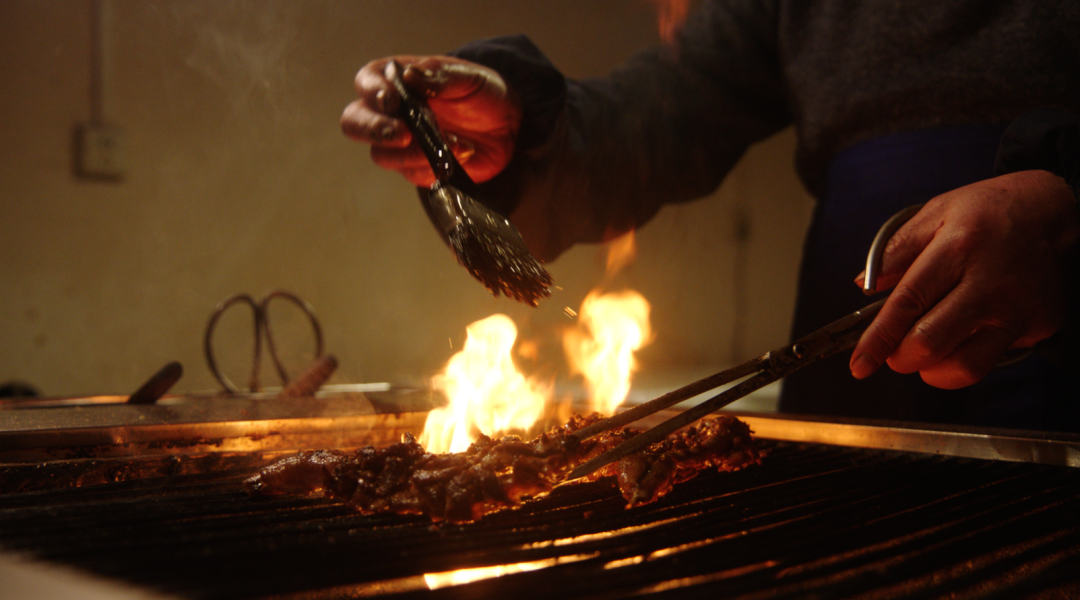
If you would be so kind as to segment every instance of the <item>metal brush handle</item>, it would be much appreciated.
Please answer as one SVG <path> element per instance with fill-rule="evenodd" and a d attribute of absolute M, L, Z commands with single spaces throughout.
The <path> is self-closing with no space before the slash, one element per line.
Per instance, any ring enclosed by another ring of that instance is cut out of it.
<path fill-rule="evenodd" d="M 469 196 L 476 197 L 476 185 L 453 155 L 438 126 L 422 98 L 408 89 L 402 79 L 403 69 L 397 60 L 390 61 L 394 73 L 387 75 L 401 98 L 398 116 L 405 122 L 430 164 L 437 180 L 440 184 L 453 186 Z"/>

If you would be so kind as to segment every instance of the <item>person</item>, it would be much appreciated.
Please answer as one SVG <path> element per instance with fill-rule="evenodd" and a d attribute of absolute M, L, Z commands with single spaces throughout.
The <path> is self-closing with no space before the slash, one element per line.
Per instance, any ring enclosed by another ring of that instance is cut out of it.
<path fill-rule="evenodd" d="M 796 338 L 870 302 L 853 283 L 875 232 L 888 217 L 908 205 L 927 203 L 887 244 L 879 287 L 893 292 L 848 359 L 836 356 L 790 376 L 783 383 L 781 411 L 825 415 L 1052 430 L 1080 430 L 1080 391 L 1074 363 L 1039 352 L 1014 367 L 994 369 L 1006 350 L 1051 345 L 1074 328 L 1080 215 L 1075 194 L 1080 185 L 1080 37 L 1080 5 L 1061 0 L 911 0 L 900 3 L 853 3 L 834 0 L 703 0 L 683 23 L 675 41 L 641 53 L 603 77 L 569 81 L 523 36 L 509 36 L 470 43 L 445 56 L 397 56 L 406 85 L 423 92 L 463 166 L 484 191 L 484 201 L 513 220 L 536 257 L 551 261 L 574 243 L 604 240 L 646 223 L 664 204 L 694 200 L 714 190 L 748 146 L 792 124 L 798 136 L 796 169 L 818 202 L 804 248 L 793 334 Z M 388 58 L 365 64 L 355 79 L 357 99 L 344 110 L 341 127 L 348 136 L 370 144 L 373 162 L 399 172 L 423 189 L 434 177 L 403 123 L 394 117 L 398 99 L 387 79 Z"/>

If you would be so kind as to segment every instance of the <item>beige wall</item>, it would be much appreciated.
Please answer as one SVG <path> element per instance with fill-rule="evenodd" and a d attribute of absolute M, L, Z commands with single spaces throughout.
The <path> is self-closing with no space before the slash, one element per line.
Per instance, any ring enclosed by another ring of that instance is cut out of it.
<path fill-rule="evenodd" d="M 562 309 L 577 306 L 602 273 L 602 248 L 579 247 L 550 267 L 563 290 L 536 310 L 492 298 L 456 264 L 431 229 L 408 183 L 369 164 L 366 148 L 345 139 L 338 131 L 338 116 L 352 95 L 351 76 L 369 59 L 397 52 L 436 53 L 481 36 L 526 32 L 571 76 L 599 74 L 656 38 L 651 5 L 641 0 L 328 0 L 236 2 L 180 0 L 6 0 L 0 3 L 0 267 L 4 289 L 0 305 L 0 381 L 24 379 L 51 396 L 128 392 L 170 359 L 182 361 L 187 372 L 176 389 L 188 391 L 215 387 L 201 354 L 203 327 L 216 302 L 234 293 L 287 288 L 313 303 L 326 329 L 327 348 L 342 361 L 335 382 L 418 381 L 434 372 L 462 342 L 466 324 L 495 312 L 508 312 L 530 335 L 547 336 L 569 322 Z M 640 260 L 623 278 L 654 302 L 655 344 L 642 356 L 647 369 L 722 364 L 782 342 L 787 332 L 798 254 L 809 203 L 791 172 L 791 136 L 788 132 L 754 150 L 712 200 L 666 210 L 639 234 Z M 126 176 L 118 183 L 80 179 L 73 174 L 73 130 L 92 117 L 91 79 L 100 82 L 103 119 L 124 130 Z M 749 214 L 744 314 L 736 315 L 737 212 Z M 233 373 L 243 365 L 248 343 L 230 342 L 248 322 L 237 315 L 225 321 L 220 350 Z M 95 78 L 89 53 L 95 26 L 104 33 L 105 62 Z M 281 336 L 301 341 L 304 331 L 295 321 L 282 328 Z M 302 356 L 308 342 L 281 340 Z"/>

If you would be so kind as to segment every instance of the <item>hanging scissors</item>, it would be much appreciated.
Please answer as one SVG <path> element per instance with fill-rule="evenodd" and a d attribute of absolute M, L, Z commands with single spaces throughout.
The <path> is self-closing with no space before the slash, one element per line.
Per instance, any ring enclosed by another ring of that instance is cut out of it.
<path fill-rule="evenodd" d="M 226 299 L 219 303 L 212 313 L 206 328 L 204 338 L 204 351 L 210 370 L 216 379 L 228 393 L 238 394 L 242 391 L 220 372 L 213 350 L 212 336 L 220 316 L 234 304 L 246 304 L 251 307 L 254 320 L 254 346 L 252 367 L 248 387 L 251 392 L 259 392 L 260 370 L 263 340 L 264 338 L 271 358 L 284 387 L 289 388 L 290 378 L 277 352 L 273 337 L 267 308 L 270 301 L 276 298 L 286 300 L 297 306 L 308 318 L 314 333 L 316 367 L 321 365 L 323 370 L 336 368 L 336 361 L 329 355 L 326 361 L 319 361 L 323 358 L 323 337 L 321 327 L 311 305 L 295 294 L 282 290 L 275 290 L 267 293 L 258 300 L 245 293 L 237 294 Z M 296 380 L 304 379 L 307 372 Z"/>

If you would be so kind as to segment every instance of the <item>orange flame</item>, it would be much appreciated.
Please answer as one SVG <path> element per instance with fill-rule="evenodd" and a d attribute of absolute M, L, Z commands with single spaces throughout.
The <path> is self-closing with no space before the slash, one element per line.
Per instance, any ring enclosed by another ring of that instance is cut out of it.
<path fill-rule="evenodd" d="M 608 246 L 608 253 L 606 263 L 606 276 L 610 277 L 623 268 L 633 262 L 636 258 L 636 239 L 634 230 L 630 230 L 617 238 L 611 241 Z"/>
<path fill-rule="evenodd" d="M 661 40 L 666 44 L 674 44 L 677 30 L 688 16 L 691 8 L 692 0 L 651 0 L 656 7 Z"/>
<path fill-rule="evenodd" d="M 552 395 L 551 384 L 524 376 L 516 367 L 512 355 L 517 336 L 517 328 L 508 316 L 497 314 L 469 325 L 463 349 L 451 358 L 444 371 L 433 379 L 433 386 L 448 398 L 450 405 L 430 412 L 419 441 L 430 453 L 464 452 L 480 433 L 494 437 L 512 432 L 525 433 L 541 418 Z M 586 298 L 577 314 L 579 327 L 565 332 L 563 346 L 573 373 L 582 375 L 586 384 L 591 410 L 610 415 L 628 397 L 632 372 L 637 369 L 633 354 L 650 340 L 649 303 L 635 291 L 604 294 L 593 291 Z M 632 261 L 636 255 L 634 235 L 632 230 L 609 244 L 607 271 L 609 277 Z M 539 350 L 534 341 L 520 343 L 519 354 L 535 360 Z M 576 314 L 567 307 L 567 314 Z"/>
<path fill-rule="evenodd" d="M 542 416 L 550 390 L 536 381 L 528 379 L 517 370 L 511 355 L 517 332 L 516 326 L 507 315 L 497 314 L 467 326 L 467 338 L 462 350 L 452 357 L 441 375 L 434 377 L 433 385 L 451 400 L 448 406 L 430 412 L 419 441 L 430 453 L 463 452 L 477 437 L 477 432 L 492 436 L 515 430 L 525 431 Z"/>
<path fill-rule="evenodd" d="M 573 372 L 583 375 L 588 389 L 591 409 L 606 414 L 612 414 L 626 398 L 630 389 L 631 374 L 637 367 L 633 353 L 647 343 L 651 335 L 649 324 L 649 304 L 638 292 L 627 291 L 602 295 L 592 291 L 581 306 L 579 322 L 584 329 L 569 330 L 564 338 L 564 348 Z"/>
<path fill-rule="evenodd" d="M 493 437 L 515 430 L 526 431 L 541 417 L 552 394 L 551 387 L 521 374 L 514 365 L 512 353 L 517 335 L 517 328 L 508 316 L 497 314 L 469 325 L 464 348 L 451 358 L 443 373 L 433 379 L 433 384 L 451 401 L 447 407 L 430 412 L 419 442 L 430 452 L 462 452 L 476 439 L 477 431 Z M 627 397 L 636 363 L 633 354 L 650 340 L 649 303 L 635 291 L 604 294 L 594 291 L 585 298 L 577 314 L 567 306 L 566 314 L 578 317 L 578 327 L 564 333 L 563 345 L 572 370 L 584 376 L 592 409 L 610 415 Z M 561 562 L 589 558 L 577 556 L 424 575 L 430 589 L 518 572 L 550 567 Z M 610 243 L 606 273 L 608 278 L 632 261 L 636 255 L 634 235 L 632 231 Z M 539 348 L 535 342 L 521 342 L 518 353 L 536 360 Z"/>

